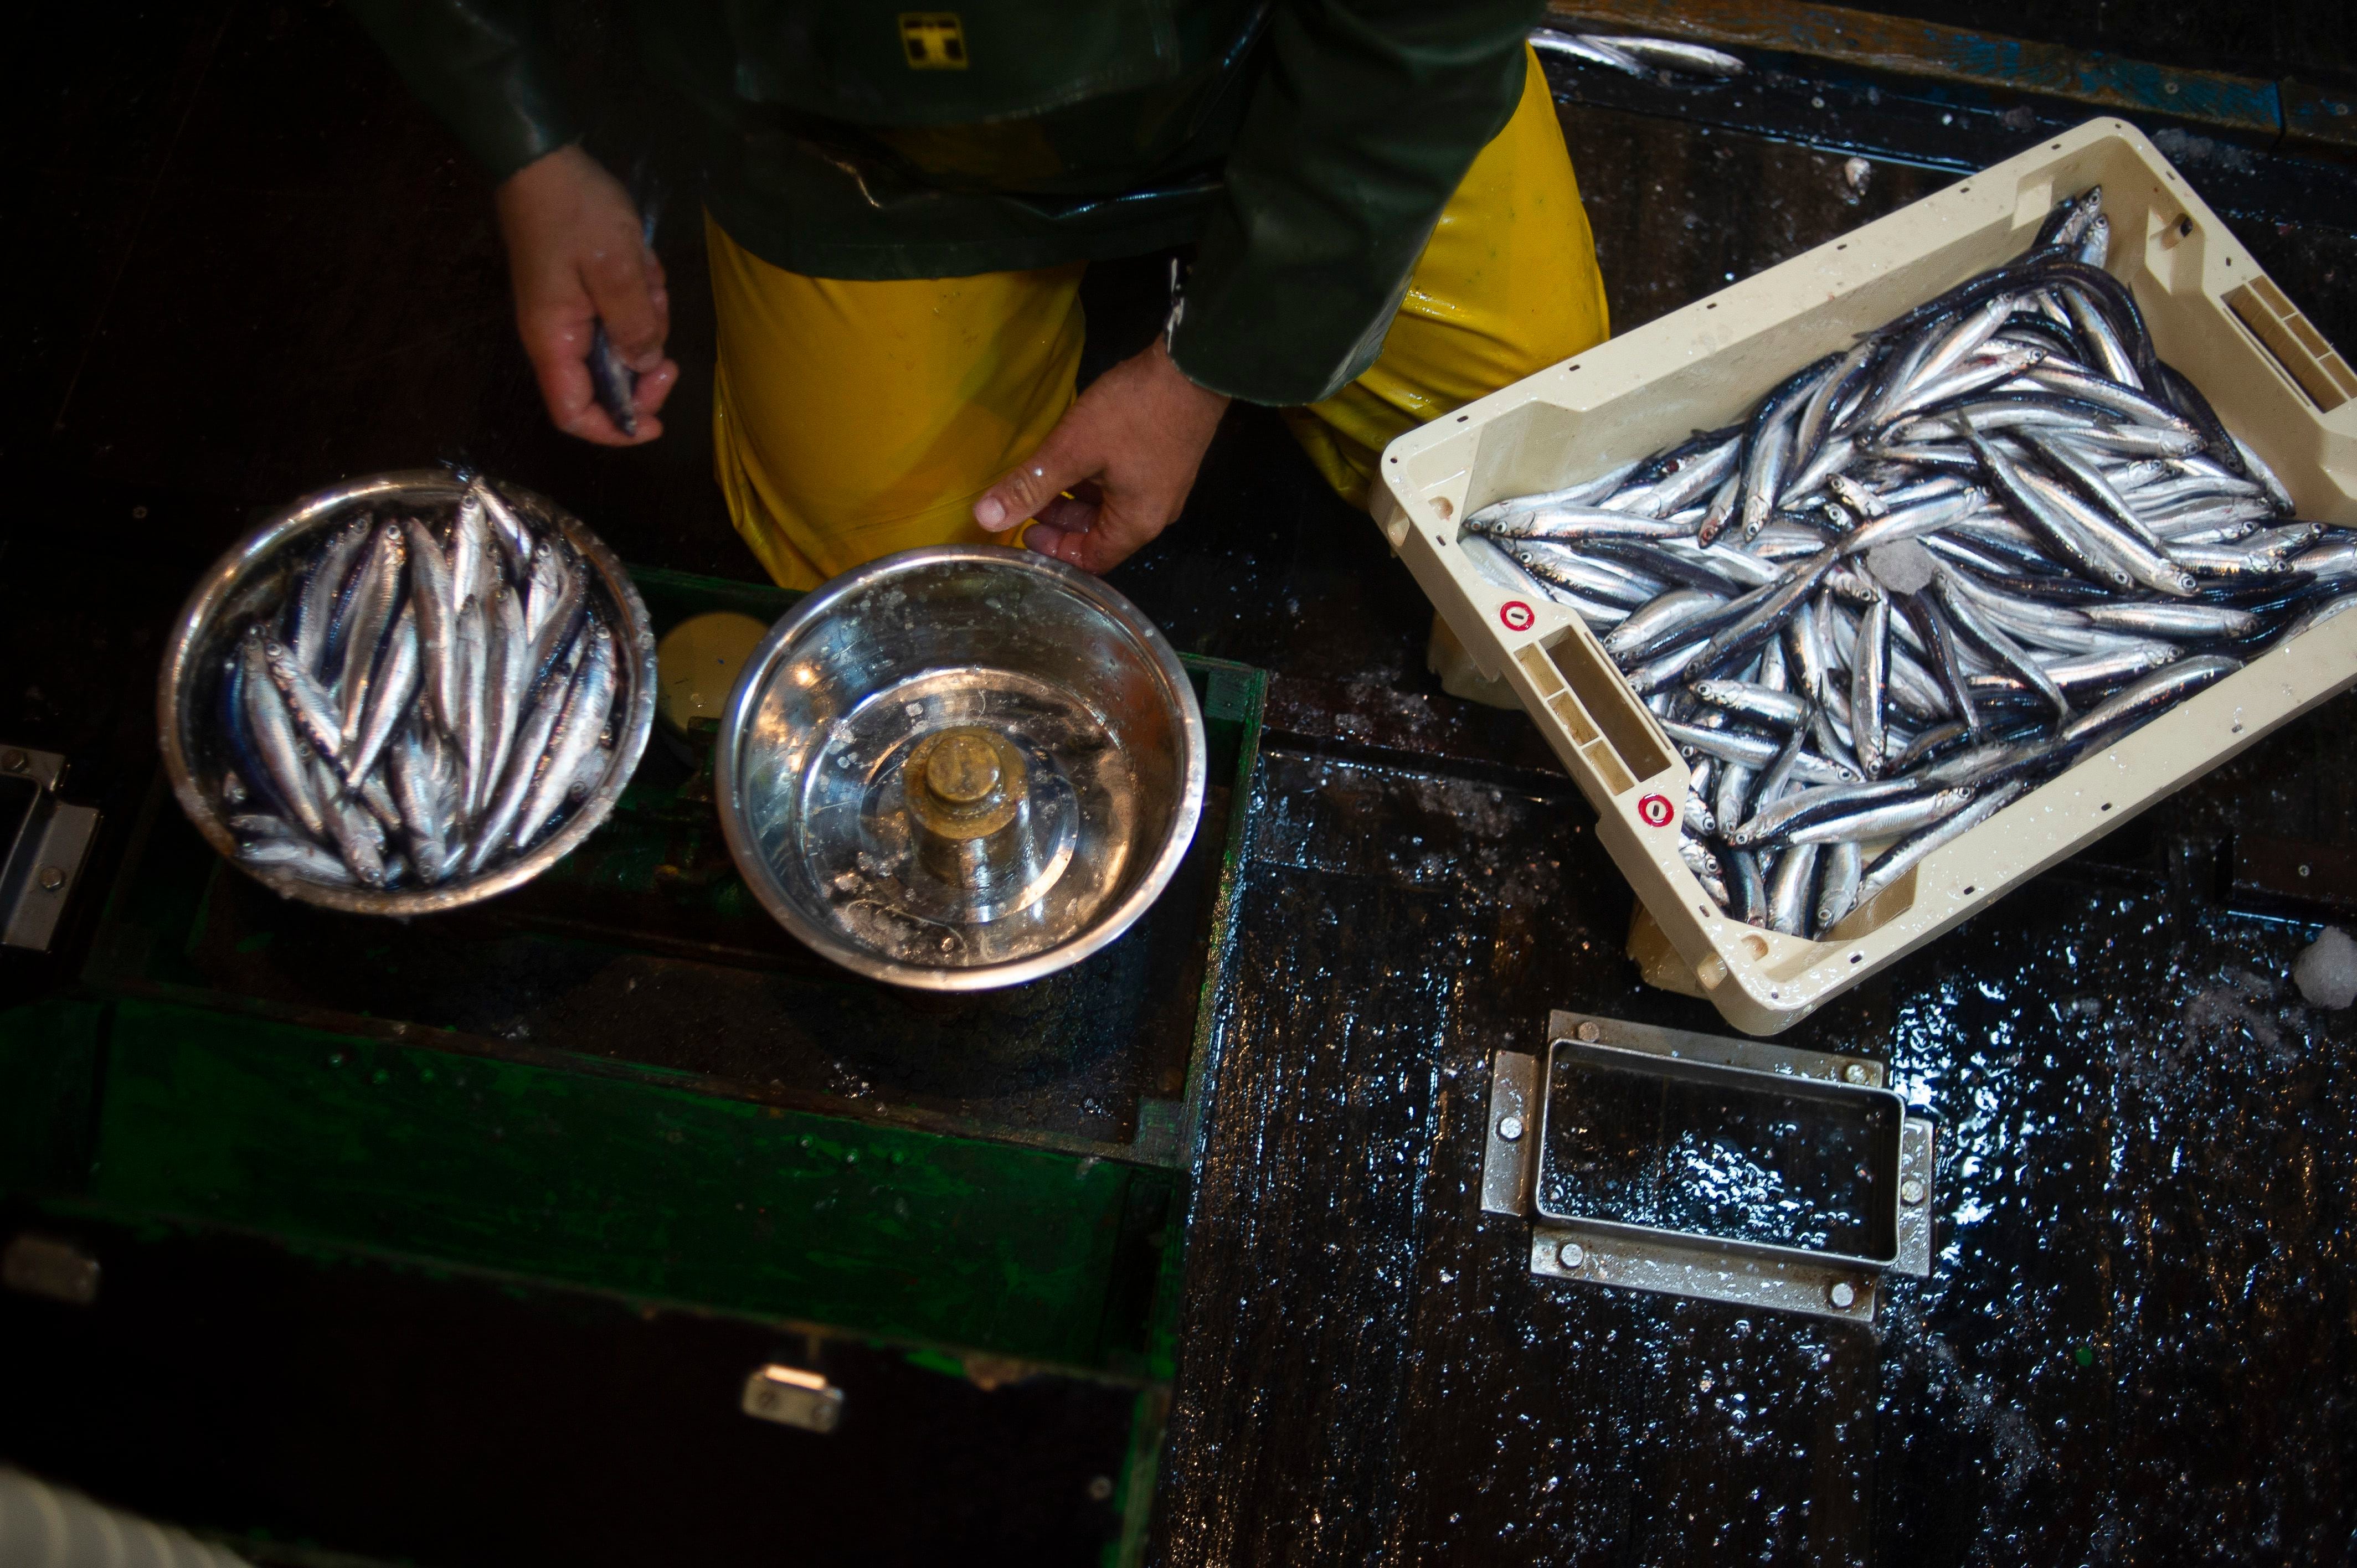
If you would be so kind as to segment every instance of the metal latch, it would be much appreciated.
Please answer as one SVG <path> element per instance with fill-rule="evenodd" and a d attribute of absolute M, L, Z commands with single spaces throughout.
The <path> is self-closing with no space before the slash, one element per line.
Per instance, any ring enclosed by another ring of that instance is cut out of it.
<path fill-rule="evenodd" d="M 832 1432 L 839 1423 L 845 1398 L 842 1390 L 832 1385 L 823 1374 L 774 1362 L 758 1369 L 748 1376 L 741 1393 L 740 1405 L 744 1414 L 822 1434 Z"/>
<path fill-rule="evenodd" d="M 6 833 L 6 859 L 0 863 L 0 944 L 45 951 L 50 944 L 97 828 L 100 814 L 95 808 L 64 803 L 57 795 L 66 759 L 58 754 L 0 744 L 0 833 Z"/>
<path fill-rule="evenodd" d="M 1485 1211 L 1531 1218 L 1532 1273 L 1871 1323 L 1886 1272 L 1929 1277 L 1933 1129 L 1885 1084 L 1882 1064 L 1862 1058 L 1556 1011 L 1544 1059 L 1505 1050 L 1494 1055 L 1482 1192 Z"/>

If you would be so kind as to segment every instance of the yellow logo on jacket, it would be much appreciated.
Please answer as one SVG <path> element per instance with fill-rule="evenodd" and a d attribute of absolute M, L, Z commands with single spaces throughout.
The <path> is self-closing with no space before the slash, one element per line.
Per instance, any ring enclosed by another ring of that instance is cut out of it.
<path fill-rule="evenodd" d="M 968 65 L 960 15 L 953 13 L 902 13 L 899 18 L 905 53 L 911 70 L 964 70 Z"/>

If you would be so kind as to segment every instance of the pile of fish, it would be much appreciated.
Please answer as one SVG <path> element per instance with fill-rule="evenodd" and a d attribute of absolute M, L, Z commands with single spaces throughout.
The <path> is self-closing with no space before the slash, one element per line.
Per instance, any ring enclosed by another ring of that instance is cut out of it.
<path fill-rule="evenodd" d="M 2024 256 L 1976 276 L 1782 381 L 1744 420 L 1577 487 L 1497 502 L 1468 517 L 1466 545 L 1491 574 L 1570 607 L 1593 631 L 1694 768 L 1681 853 L 1712 898 L 1736 918 L 1819 938 L 1917 864 L 2046 779 L 2345 606 L 2357 579 L 2357 532 L 2292 520 L 2292 498 L 2255 454 L 2226 430 L 2196 387 L 2157 357 L 2133 295 L 2103 266 L 2109 242 L 2099 187 L 2058 206 Z"/>
<path fill-rule="evenodd" d="M 454 505 L 385 508 L 342 521 L 291 572 L 283 601 L 237 630 L 223 664 L 219 713 L 229 766 L 221 786 L 242 861 L 326 883 L 420 889 L 469 877 L 538 843 L 608 773 L 614 742 L 609 725 L 620 675 L 615 632 L 597 607 L 589 569 L 558 531 L 537 531 L 479 478 Z"/>

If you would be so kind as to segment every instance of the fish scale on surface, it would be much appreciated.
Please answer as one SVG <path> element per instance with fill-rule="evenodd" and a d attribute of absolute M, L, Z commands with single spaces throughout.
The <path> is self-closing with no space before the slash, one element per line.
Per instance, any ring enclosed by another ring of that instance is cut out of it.
<path fill-rule="evenodd" d="M 2192 383 L 2158 359 L 2131 291 L 2102 267 L 2112 239 L 2097 188 L 2059 202 L 2028 252 L 1966 281 L 1782 380 L 1736 424 L 1544 495 L 1498 499 L 1468 516 L 1467 535 L 1497 537 L 1530 587 L 1578 613 L 1679 750 L 1717 770 L 1682 822 L 1682 853 L 1710 897 L 1736 918 L 1820 938 L 1932 853 L 2052 775 L 2335 610 L 2357 583 L 2357 534 L 2291 519 L 2293 498 Z"/>
<path fill-rule="evenodd" d="M 435 515 L 358 516 L 328 532 L 290 581 L 286 603 L 247 626 L 224 664 L 221 714 L 238 777 L 264 786 L 231 821 L 242 864 L 319 881 L 368 887 L 434 886 L 456 874 L 470 875 L 535 843 L 611 769 L 611 713 L 621 683 L 612 632 L 591 610 L 587 565 L 555 532 L 538 533 L 484 479 L 473 478 L 461 502 Z M 599 647 L 597 680 L 576 681 L 582 642 Z M 555 693 L 545 724 L 533 724 L 534 680 Z M 505 821 L 492 822 L 495 793 L 515 781 Z M 525 832 L 516 821 L 528 794 L 539 815 Z M 543 615 L 526 627 L 533 599 Z"/>

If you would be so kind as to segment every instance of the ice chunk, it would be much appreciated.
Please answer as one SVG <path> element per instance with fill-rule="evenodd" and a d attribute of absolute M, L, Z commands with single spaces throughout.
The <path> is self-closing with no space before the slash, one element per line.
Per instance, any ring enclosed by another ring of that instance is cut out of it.
<path fill-rule="evenodd" d="M 1936 564 L 1929 551 L 1915 540 L 1902 540 L 1873 548 L 1867 553 L 1867 564 L 1871 575 L 1886 588 L 1895 593 L 1910 594 L 1921 590 L 1931 580 Z"/>
<path fill-rule="evenodd" d="M 2296 961 L 2292 977 L 2304 998 L 2312 1005 L 2334 1009 L 2348 1008 L 2357 998 L 2357 940 L 2337 927 L 2327 927 Z"/>

